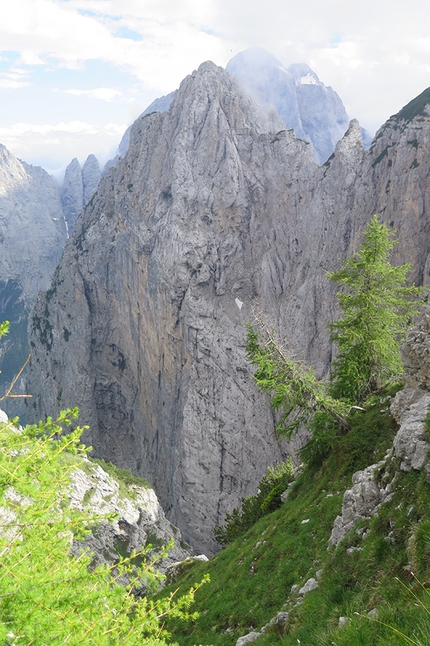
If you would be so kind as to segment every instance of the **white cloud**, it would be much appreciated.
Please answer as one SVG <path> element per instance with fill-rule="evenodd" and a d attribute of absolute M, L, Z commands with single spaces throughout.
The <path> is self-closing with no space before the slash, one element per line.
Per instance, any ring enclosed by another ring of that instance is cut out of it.
<path fill-rule="evenodd" d="M 0 75 L 0 89 L 16 89 L 30 85 L 30 83 L 22 81 L 15 80 L 4 77 Z"/>
<path fill-rule="evenodd" d="M 20 122 L 8 127 L 0 127 L 0 142 L 6 146 L 14 155 L 30 163 L 43 166 L 54 173 L 57 168 L 63 168 L 73 157 L 78 157 L 82 164 L 90 152 L 95 153 L 103 164 L 109 156 L 113 156 L 116 148 L 128 124 L 107 123 L 102 125 L 77 120 L 68 122 L 61 122 L 54 124 L 36 124 Z"/>
<path fill-rule="evenodd" d="M 24 134 L 31 133 L 46 136 L 53 132 L 62 133 L 90 135 L 100 134 L 102 132 L 107 132 L 117 137 L 122 135 L 127 126 L 123 124 L 108 123 L 103 125 L 92 124 L 76 120 L 77 121 L 63 122 L 55 124 L 46 124 L 16 123 L 9 127 L 0 127 L 0 139 L 19 137 Z"/>
<path fill-rule="evenodd" d="M 0 89 L 16 89 L 30 85 L 27 79 L 28 77 L 28 71 L 21 68 L 11 67 L 9 71 L 7 72 L 0 73 Z"/>
<path fill-rule="evenodd" d="M 79 89 L 72 89 L 64 90 L 64 93 L 79 96 L 85 96 L 92 99 L 96 99 L 105 101 L 109 102 L 113 101 L 117 97 L 121 97 L 123 93 L 119 91 L 112 88 L 101 87 L 87 90 Z"/>
<path fill-rule="evenodd" d="M 80 1 L 61 2 L 49 0 L 15 0 L 3 8 L 0 26 L 0 41 L 4 50 L 19 51 L 23 62 L 27 65 L 51 64 L 77 69 L 86 60 L 102 60 L 128 70 L 148 87 L 167 92 L 175 88 L 186 74 L 191 72 L 199 63 L 208 58 L 228 58 L 226 43 L 221 39 L 205 31 L 210 13 L 211 0 L 172 0 L 133 2 L 102 2 Z M 114 35 L 121 26 L 140 34 L 141 41 Z M 96 16 L 81 13 L 77 10 L 98 12 Z M 121 15 L 120 20 L 113 19 Z"/>
<path fill-rule="evenodd" d="M 285 65 L 296 62 L 308 62 L 322 81 L 336 90 L 344 102 L 351 117 L 358 117 L 364 126 L 374 131 L 386 119 L 430 84 L 430 49 L 428 0 L 416 0 L 406 7 L 400 0 L 391 0 L 390 4 L 369 0 L 348 4 L 343 0 L 302 0 L 299 4 L 282 0 L 193 0 L 12 0 L 0 0 L 1 9 L 0 34 L 1 50 L 18 52 L 20 61 L 13 66 L 31 74 L 12 77 L 14 70 L 0 75 L 0 89 L 14 89 L 37 81 L 32 70 L 59 70 L 69 68 L 85 75 L 87 61 L 101 61 L 131 75 L 130 86 L 118 84 L 111 88 L 104 78 L 94 82 L 103 86 L 88 90 L 65 90 L 82 98 L 78 108 L 84 110 L 85 101 L 96 98 L 112 106 L 152 92 L 161 95 L 175 89 L 183 78 L 206 59 L 224 66 L 237 51 L 256 45 L 267 48 Z M 82 112 L 81 121 L 92 121 L 95 107 L 88 107 L 89 118 Z M 83 87 L 91 86 L 87 79 Z"/>

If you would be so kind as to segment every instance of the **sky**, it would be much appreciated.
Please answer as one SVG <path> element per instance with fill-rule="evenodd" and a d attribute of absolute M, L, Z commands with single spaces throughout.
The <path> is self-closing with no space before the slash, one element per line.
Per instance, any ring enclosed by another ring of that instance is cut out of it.
<path fill-rule="evenodd" d="M 82 164 L 90 153 L 96 154 L 102 163 L 113 156 L 125 129 L 154 99 L 176 89 L 183 78 L 208 59 L 223 67 L 236 54 L 251 46 L 265 47 L 285 65 L 303 62 L 311 66 L 322 82 L 332 87 L 342 98 L 350 118 L 356 118 L 372 135 L 393 114 L 430 85 L 430 13 L 427 0 L 415 0 L 409 5 L 402 0 L 363 0 L 359 3 L 342 0 L 188 0 L 0 0 L 0 140 L 13 154 L 29 163 L 42 166 L 59 177 L 70 160 L 76 156 Z"/>

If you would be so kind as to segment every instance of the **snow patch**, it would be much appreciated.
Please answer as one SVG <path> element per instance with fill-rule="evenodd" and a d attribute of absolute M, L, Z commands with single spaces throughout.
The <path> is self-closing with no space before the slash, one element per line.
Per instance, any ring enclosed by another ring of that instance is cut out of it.
<path fill-rule="evenodd" d="M 318 85 L 318 83 L 314 77 L 313 78 L 312 74 L 308 73 L 306 76 L 302 76 L 300 79 L 300 83 L 303 85 Z"/>

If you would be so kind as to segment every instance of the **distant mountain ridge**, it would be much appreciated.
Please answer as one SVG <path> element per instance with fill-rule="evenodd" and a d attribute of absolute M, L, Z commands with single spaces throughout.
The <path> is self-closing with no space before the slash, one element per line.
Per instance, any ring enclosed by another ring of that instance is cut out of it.
<path fill-rule="evenodd" d="M 337 93 L 330 87 L 325 86 L 319 79 L 317 74 L 305 63 L 290 64 L 287 68 L 269 52 L 262 48 L 254 47 L 243 51 L 232 58 L 224 69 L 241 82 L 243 88 L 257 103 L 275 108 L 288 129 L 293 129 L 297 137 L 312 143 L 316 162 L 320 164 L 324 163 L 333 152 L 336 144 L 347 131 L 349 119 L 342 101 Z M 157 112 L 167 112 L 174 98 L 176 90 L 167 95 L 156 99 L 145 110 L 141 116 Z M 104 172 L 117 163 L 118 159 L 124 156 L 128 150 L 131 125 L 124 134 L 115 157 L 106 163 Z M 366 148 L 370 143 L 370 138 L 363 129 L 362 133 Z"/>
<path fill-rule="evenodd" d="M 39 291 L 48 288 L 56 265 L 61 256 L 67 233 L 60 197 L 55 180 L 42 168 L 33 166 L 19 160 L 0 144 L 0 321 L 7 319 L 12 323 L 10 332 L 3 340 L 0 350 L 0 394 L 4 393 L 11 380 L 21 367 L 28 354 L 27 324 L 29 314 Z M 22 412 L 11 399 L 4 404 L 11 416 Z"/>

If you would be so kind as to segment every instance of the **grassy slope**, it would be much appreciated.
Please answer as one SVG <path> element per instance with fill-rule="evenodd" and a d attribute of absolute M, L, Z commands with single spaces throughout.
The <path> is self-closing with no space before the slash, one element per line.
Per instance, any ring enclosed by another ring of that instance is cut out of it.
<path fill-rule="evenodd" d="M 275 512 L 260 519 L 245 535 L 229 545 L 208 563 L 198 564 L 177 584 L 166 589 L 163 595 L 179 586 L 182 591 L 208 571 L 212 580 L 196 594 L 195 608 L 200 614 L 199 620 L 187 627 L 172 622 L 169 626 L 175 641 L 184 646 L 196 644 L 234 646 L 238 637 L 261 627 L 280 611 L 291 611 L 285 630 L 271 628 L 255 644 L 351 646 L 416 643 L 427 644 L 430 631 L 429 597 L 405 567 L 411 562 L 417 577 L 425 584 L 430 583 L 430 485 L 425 482 L 425 473 L 399 473 L 394 499 L 382 508 L 379 515 L 357 526 L 369 532 L 364 540 L 353 530 L 335 551 L 327 552 L 327 544 L 336 515 L 340 512 L 343 493 L 351 484 L 352 473 L 380 460 L 390 446 L 396 430 L 394 421 L 378 402 L 366 413 L 357 413 L 352 431 L 344 437 L 319 469 L 306 469 L 293 486 L 286 503 Z M 322 569 L 320 588 L 307 594 L 300 605 L 295 606 L 297 595 L 289 595 L 293 584 L 301 586 Z M 374 608 L 378 609 L 378 621 L 367 618 L 367 613 Z M 338 628 L 339 616 L 350 618 L 345 628 Z M 415 639 L 408 642 L 390 626 Z M 362 547 L 348 556 L 347 547 Z M 420 605 L 421 598 L 427 603 L 427 612 Z M 418 538 L 415 543 L 410 540 L 414 531 Z"/>

